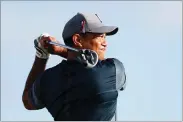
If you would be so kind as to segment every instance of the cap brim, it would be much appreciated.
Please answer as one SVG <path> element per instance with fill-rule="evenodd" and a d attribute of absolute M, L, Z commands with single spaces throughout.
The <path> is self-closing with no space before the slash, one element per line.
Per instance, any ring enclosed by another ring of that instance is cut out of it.
<path fill-rule="evenodd" d="M 92 29 L 92 32 L 97 33 L 106 33 L 107 36 L 108 34 L 108 36 L 116 34 L 118 31 L 118 27 L 114 26 L 103 26 L 101 27 Z"/>

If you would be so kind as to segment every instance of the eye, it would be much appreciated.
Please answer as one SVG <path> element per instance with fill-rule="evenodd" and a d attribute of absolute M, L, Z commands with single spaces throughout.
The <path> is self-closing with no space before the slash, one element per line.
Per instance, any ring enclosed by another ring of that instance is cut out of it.
<path fill-rule="evenodd" d="M 105 34 L 101 34 L 100 37 L 105 38 L 107 36 Z"/>

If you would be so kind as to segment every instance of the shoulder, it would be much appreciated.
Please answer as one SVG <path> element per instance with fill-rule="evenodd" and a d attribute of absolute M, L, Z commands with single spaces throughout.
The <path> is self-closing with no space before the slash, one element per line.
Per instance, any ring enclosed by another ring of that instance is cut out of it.
<path fill-rule="evenodd" d="M 114 65 L 116 70 L 115 73 L 116 71 L 116 88 L 119 90 L 124 90 L 126 87 L 126 77 L 125 68 L 122 62 L 119 60 L 115 58 L 111 58 L 106 60 L 111 60 L 109 61 L 113 62 Z"/>
<path fill-rule="evenodd" d="M 46 77 L 47 78 L 53 75 L 56 75 L 60 73 L 58 72 L 60 72 L 62 68 L 61 69 L 62 66 L 60 62 L 59 64 L 58 64 L 55 66 L 49 68 L 45 70 L 43 74 L 42 73 L 42 77 Z"/>
<path fill-rule="evenodd" d="M 108 63 L 106 62 L 114 64 L 115 66 L 116 67 L 122 69 L 124 69 L 124 66 L 122 62 L 116 58 L 109 58 L 105 59 L 105 62 Z"/>
<path fill-rule="evenodd" d="M 118 70 L 116 69 L 123 71 L 124 70 L 124 66 L 123 63 L 119 60 L 115 58 L 108 58 L 104 60 L 99 60 L 99 61 L 96 66 L 97 70 L 99 67 L 99 69 L 108 70 L 113 70 L 111 69 L 116 70 Z"/>
<path fill-rule="evenodd" d="M 57 89 L 60 89 L 60 87 L 64 87 L 64 86 L 63 82 L 59 82 L 64 80 L 63 77 L 63 72 L 62 63 L 60 63 L 56 65 L 45 70 L 42 75 L 40 79 L 40 85 L 42 93 L 42 94 L 46 95 L 44 94 L 48 94 L 48 90 L 47 92 L 48 88 L 50 93 Z M 50 97 L 51 96 L 47 97 L 50 98 Z"/>

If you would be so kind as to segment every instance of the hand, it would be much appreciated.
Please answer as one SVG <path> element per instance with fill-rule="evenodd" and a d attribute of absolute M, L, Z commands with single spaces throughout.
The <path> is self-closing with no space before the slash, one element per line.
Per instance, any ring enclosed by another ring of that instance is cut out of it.
<path fill-rule="evenodd" d="M 59 43 L 56 39 L 56 38 L 53 37 L 48 34 L 42 34 L 40 40 L 39 39 L 40 47 L 44 49 L 43 53 L 40 54 L 44 54 L 41 56 L 45 56 L 44 55 L 46 51 L 46 54 L 49 54 L 58 55 L 62 57 L 67 58 L 67 49 L 66 49 L 62 47 L 50 44 L 47 42 L 51 41 Z M 48 55 L 47 59 L 49 57 Z"/>
<path fill-rule="evenodd" d="M 43 42 L 43 37 L 46 38 L 44 37 L 49 37 L 50 35 L 46 33 L 41 34 L 38 38 L 37 37 L 34 41 L 34 46 L 36 49 L 36 56 L 39 58 L 44 59 L 48 59 L 50 54 L 49 54 L 48 50 L 47 50 L 42 42 Z"/>

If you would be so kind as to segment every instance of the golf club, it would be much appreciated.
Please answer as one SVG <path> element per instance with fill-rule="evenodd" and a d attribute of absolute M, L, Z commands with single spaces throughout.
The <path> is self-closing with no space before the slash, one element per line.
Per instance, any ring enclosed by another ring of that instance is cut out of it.
<path fill-rule="evenodd" d="M 63 47 L 76 52 L 79 52 L 79 50 L 75 48 L 70 47 L 62 44 L 50 41 L 47 43 L 52 44 L 58 46 Z"/>
<path fill-rule="evenodd" d="M 77 56 L 77 60 L 83 64 L 85 64 L 83 65 L 87 68 L 92 68 L 97 64 L 98 60 L 98 55 L 95 51 L 88 49 L 78 49 L 68 46 L 58 43 L 50 41 L 48 41 L 48 43 L 54 45 L 58 46 L 63 47 L 70 50 L 78 53 L 79 55 Z"/>

